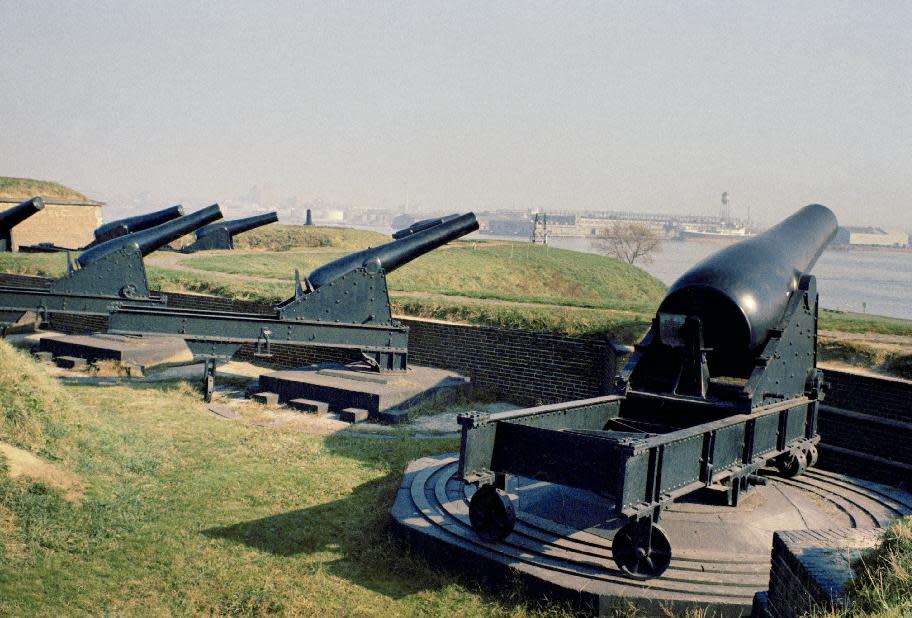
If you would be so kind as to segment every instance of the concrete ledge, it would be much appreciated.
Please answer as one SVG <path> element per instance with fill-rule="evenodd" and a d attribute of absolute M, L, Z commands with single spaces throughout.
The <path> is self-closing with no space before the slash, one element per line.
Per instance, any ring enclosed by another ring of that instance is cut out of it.
<path fill-rule="evenodd" d="M 882 537 L 883 529 L 869 529 L 849 528 L 839 529 L 781 531 L 774 533 L 769 591 L 765 600 L 766 615 L 776 618 L 795 618 L 816 612 L 846 607 L 846 588 L 853 576 L 851 565 L 865 550 L 875 547 Z"/>

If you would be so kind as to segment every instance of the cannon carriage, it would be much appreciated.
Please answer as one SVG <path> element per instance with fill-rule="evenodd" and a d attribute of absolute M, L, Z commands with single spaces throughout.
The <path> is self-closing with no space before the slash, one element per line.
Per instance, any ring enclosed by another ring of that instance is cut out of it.
<path fill-rule="evenodd" d="M 674 501 L 703 488 L 721 489 L 728 505 L 737 506 L 741 493 L 766 480 L 761 473 L 770 465 L 789 478 L 817 463 L 817 408 L 823 396 L 822 374 L 816 367 L 818 297 L 815 278 L 808 273 L 837 230 L 836 217 L 825 206 L 809 205 L 762 234 L 726 248 L 693 267 L 672 285 L 647 333 L 618 377 L 616 394 L 585 400 L 488 415 L 470 413 L 458 417 L 462 432 L 458 477 L 477 488 L 470 501 L 469 515 L 473 529 L 484 541 L 500 541 L 510 534 L 516 517 L 508 488 L 509 476 L 519 476 L 591 491 L 605 498 L 619 524 L 612 545 L 613 559 L 620 570 L 632 578 L 645 579 L 661 575 L 671 562 L 671 544 L 658 523 L 663 509 Z"/>

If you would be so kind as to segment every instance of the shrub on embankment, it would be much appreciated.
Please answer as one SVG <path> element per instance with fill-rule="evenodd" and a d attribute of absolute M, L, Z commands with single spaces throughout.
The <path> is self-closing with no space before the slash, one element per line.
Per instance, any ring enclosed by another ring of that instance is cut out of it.
<path fill-rule="evenodd" d="M 376 232 L 347 228 L 270 224 L 236 236 L 234 240 L 235 249 L 250 249 L 279 252 L 305 248 L 336 248 L 344 250 L 355 250 L 370 246 L 374 246 L 392 241 L 390 237 Z"/>

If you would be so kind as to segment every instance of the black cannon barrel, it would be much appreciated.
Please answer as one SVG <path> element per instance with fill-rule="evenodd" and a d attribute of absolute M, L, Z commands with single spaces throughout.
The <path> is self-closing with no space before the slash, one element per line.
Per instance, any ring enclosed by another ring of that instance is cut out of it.
<path fill-rule="evenodd" d="M 77 260 L 80 266 L 84 267 L 111 253 L 132 245 L 144 256 L 169 243 L 203 226 L 221 218 L 222 214 L 217 203 L 198 211 L 161 224 L 155 227 L 110 240 L 95 246 L 82 253 Z"/>
<path fill-rule="evenodd" d="M 791 294 L 797 287 L 800 276 L 809 272 L 836 233 L 838 225 L 835 214 L 825 206 L 814 204 L 804 207 L 765 232 L 727 247 L 703 260 L 685 273 L 673 284 L 659 308 L 659 312 L 701 317 L 706 347 L 721 351 L 754 350 L 765 343 L 771 330 L 782 317 Z"/>
<path fill-rule="evenodd" d="M 44 201 L 39 197 L 34 197 L 26 201 L 10 208 L 0 212 L 0 229 L 8 230 L 45 208 Z"/>
<path fill-rule="evenodd" d="M 94 235 L 97 242 L 101 242 L 131 233 L 142 231 L 172 220 L 183 215 L 185 211 L 181 205 L 176 205 L 161 210 L 125 218 L 106 223 L 94 230 Z"/>
<path fill-rule="evenodd" d="M 307 278 L 311 285 L 317 288 L 345 274 L 361 267 L 388 273 L 432 250 L 478 229 L 478 223 L 474 213 L 467 213 L 445 222 L 428 228 L 392 242 L 351 254 L 317 268 Z"/>
<path fill-rule="evenodd" d="M 460 216 L 457 212 L 446 216 L 418 221 L 406 228 L 397 231 L 392 234 L 392 238 L 397 239 L 403 238 L 415 233 L 454 219 Z"/>
<path fill-rule="evenodd" d="M 206 226 L 195 231 L 197 238 L 202 238 L 215 232 L 220 229 L 225 229 L 229 234 L 234 235 L 239 234 L 266 225 L 277 222 L 278 218 L 277 211 L 267 213 L 239 219 L 218 221 L 220 222 Z"/>

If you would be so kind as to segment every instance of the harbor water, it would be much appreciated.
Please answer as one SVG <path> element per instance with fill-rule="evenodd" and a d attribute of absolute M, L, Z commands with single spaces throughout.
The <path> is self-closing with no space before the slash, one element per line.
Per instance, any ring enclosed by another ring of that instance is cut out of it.
<path fill-rule="evenodd" d="M 912 252 L 881 250 L 826 250 L 812 270 L 817 279 L 822 308 L 832 309 L 912 319 Z M 725 246 L 721 243 L 684 241 L 663 241 L 651 264 L 641 264 L 642 268 L 669 285 L 694 264 Z M 586 252 L 599 253 L 586 238 L 551 237 L 548 242 L 554 247 Z"/>

